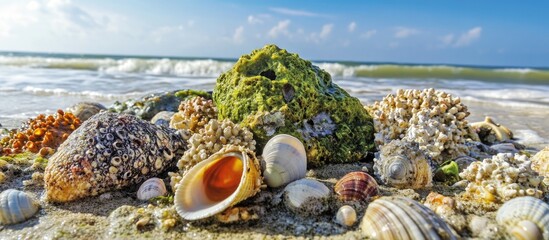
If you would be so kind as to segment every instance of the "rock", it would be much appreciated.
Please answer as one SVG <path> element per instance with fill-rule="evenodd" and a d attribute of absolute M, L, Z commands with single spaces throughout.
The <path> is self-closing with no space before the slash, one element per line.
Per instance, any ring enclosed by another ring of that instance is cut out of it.
<path fill-rule="evenodd" d="M 207 92 L 195 90 L 177 90 L 175 91 L 151 94 L 145 96 L 137 100 L 130 100 L 123 102 L 115 102 L 109 109 L 109 111 L 114 112 L 131 114 L 145 120 L 151 120 L 158 112 L 165 111 L 177 112 L 181 101 L 193 96 L 201 96 L 207 98 L 211 98 L 211 94 Z"/>
<path fill-rule="evenodd" d="M 373 124 L 372 119 L 357 98 L 351 96 L 345 91 L 334 83 L 328 73 L 307 61 L 274 45 L 268 45 L 263 48 L 254 51 L 249 55 L 242 56 L 230 71 L 224 73 L 218 78 L 214 91 L 213 98 L 219 112 L 219 119 L 229 119 L 251 129 L 257 142 L 260 151 L 268 140 L 276 134 L 289 134 L 298 138 L 303 141 L 307 151 L 308 162 L 313 166 L 318 166 L 328 162 L 352 162 L 364 158 L 369 150 L 373 150 Z"/>
<path fill-rule="evenodd" d="M 82 121 L 82 122 L 85 121 L 102 110 L 106 110 L 106 107 L 99 103 L 89 102 L 80 102 L 68 108 L 67 109 L 66 111 L 72 113 Z"/>
<path fill-rule="evenodd" d="M 162 126 L 167 127 L 169 127 L 169 124 L 172 117 L 175 113 L 176 112 L 166 111 L 162 111 L 158 113 L 151 119 L 151 123 Z"/>

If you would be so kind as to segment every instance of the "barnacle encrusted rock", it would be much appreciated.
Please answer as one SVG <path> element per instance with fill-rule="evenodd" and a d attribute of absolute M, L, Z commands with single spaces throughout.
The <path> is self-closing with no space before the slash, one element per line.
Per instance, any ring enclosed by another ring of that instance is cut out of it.
<path fill-rule="evenodd" d="M 217 119 L 217 110 L 213 103 L 213 101 L 200 96 L 198 96 L 182 101 L 179 107 L 179 112 L 175 113 L 170 122 L 170 127 L 175 129 L 186 130 L 190 131 L 191 133 L 198 132 L 198 130 L 202 128 L 212 119 Z"/>
<path fill-rule="evenodd" d="M 192 135 L 188 143 L 188 148 L 178 162 L 177 165 L 182 174 L 196 164 L 210 157 L 214 153 L 218 151 L 225 145 L 232 145 L 241 146 L 254 151 L 256 142 L 253 138 L 253 134 L 246 128 L 235 124 L 229 120 L 218 121 L 217 119 L 211 119 L 199 132 Z"/>
<path fill-rule="evenodd" d="M 84 123 L 60 146 L 58 150 L 50 159 L 45 171 L 44 179 L 47 199 L 54 202 L 63 202 L 70 201 L 88 196 L 94 196 L 104 192 L 139 183 L 150 177 L 155 176 L 170 167 L 175 165 L 175 161 L 180 155 L 178 150 L 183 150 L 184 142 L 175 130 L 158 126 L 137 118 L 131 115 L 104 112 L 95 115 Z"/>
<path fill-rule="evenodd" d="M 506 153 L 501 153 L 489 158 L 482 161 L 474 162 L 460 174 L 460 177 L 469 181 L 469 183 L 464 194 L 464 198 L 470 198 L 480 200 L 487 202 L 501 203 L 520 196 L 531 196 L 541 198 L 543 194 L 541 183 L 543 178 L 531 169 L 531 162 L 526 155 Z"/>
<path fill-rule="evenodd" d="M 374 120 L 375 134 L 375 143 L 378 148 L 386 144 L 395 139 L 402 139 L 418 143 L 421 150 L 425 151 L 438 164 L 456 157 L 461 154 L 466 153 L 467 149 L 464 145 L 466 138 L 470 132 L 468 123 L 465 119 L 469 114 L 466 106 L 462 104 L 460 98 L 451 96 L 451 95 L 441 91 L 436 91 L 432 88 L 423 90 L 398 90 L 396 94 L 390 94 L 381 101 L 377 102 L 368 109 Z"/>
<path fill-rule="evenodd" d="M 151 120 L 158 112 L 167 111 L 176 112 L 181 102 L 182 101 L 188 98 L 196 96 L 201 96 L 207 98 L 211 98 L 211 94 L 207 92 L 195 90 L 179 90 L 175 91 L 152 94 L 145 96 L 140 99 L 121 102 L 116 101 L 109 109 L 109 111 L 134 115 L 142 119 Z"/>
<path fill-rule="evenodd" d="M 356 161 L 366 156 L 367 152 L 373 149 L 373 125 L 372 120 L 358 99 L 351 96 L 332 81 L 328 73 L 307 61 L 274 45 L 268 45 L 263 48 L 254 51 L 249 55 L 242 56 L 230 71 L 224 73 L 218 78 L 214 91 L 213 98 L 218 109 L 220 119 L 229 119 L 244 126 L 249 127 L 258 143 L 258 147 L 260 151 L 271 136 L 283 133 L 292 135 L 303 141 L 306 147 L 309 165 L 317 166 L 327 162 L 349 162 Z"/>

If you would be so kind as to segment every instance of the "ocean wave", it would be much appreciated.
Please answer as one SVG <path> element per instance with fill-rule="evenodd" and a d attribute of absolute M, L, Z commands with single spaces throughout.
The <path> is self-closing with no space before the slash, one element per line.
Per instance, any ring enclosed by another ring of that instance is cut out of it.
<path fill-rule="evenodd" d="M 95 91 L 70 91 L 66 89 L 60 88 L 55 88 L 51 89 L 28 86 L 22 89 L 23 92 L 30 93 L 37 95 L 45 95 L 68 96 L 72 96 L 87 97 L 95 99 L 114 100 L 114 99 L 129 98 L 143 95 L 143 93 L 138 92 L 134 92 L 121 94 L 107 93 Z"/>
<path fill-rule="evenodd" d="M 97 71 L 110 74 L 125 73 L 134 73 L 152 75 L 210 77 L 216 77 L 233 67 L 234 61 L 225 60 L 203 59 L 152 58 L 140 58 L 102 57 L 96 58 L 84 56 L 61 57 L 54 54 L 45 56 L 18 56 L 0 55 L 0 65 L 37 68 L 88 70 Z M 525 68 L 490 68 L 444 65 L 415 65 L 393 64 L 371 64 L 316 62 L 314 64 L 325 70 L 335 77 L 340 78 L 352 77 L 375 78 L 426 79 L 451 79 L 478 80 L 491 80 L 495 81 L 508 80 L 527 82 L 549 82 L 549 70 Z"/>

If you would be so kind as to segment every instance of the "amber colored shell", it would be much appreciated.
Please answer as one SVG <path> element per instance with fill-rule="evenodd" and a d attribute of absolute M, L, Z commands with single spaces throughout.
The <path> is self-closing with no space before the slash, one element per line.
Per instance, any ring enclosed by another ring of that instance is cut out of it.
<path fill-rule="evenodd" d="M 378 195 L 378 185 L 374 178 L 368 174 L 364 172 L 357 171 L 355 172 L 351 172 L 342 177 L 335 185 L 334 189 L 336 193 L 342 201 L 366 201 L 373 196 Z"/>

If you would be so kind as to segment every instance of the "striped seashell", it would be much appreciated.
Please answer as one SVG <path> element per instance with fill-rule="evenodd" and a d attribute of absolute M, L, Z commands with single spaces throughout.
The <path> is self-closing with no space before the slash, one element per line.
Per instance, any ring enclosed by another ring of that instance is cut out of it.
<path fill-rule="evenodd" d="M 304 146 L 300 140 L 290 135 L 284 134 L 279 134 L 270 139 L 265 146 L 263 150 L 262 157 L 265 167 L 263 174 L 266 184 L 270 187 L 280 187 L 298 179 L 304 178 L 306 173 L 307 161 L 306 152 Z"/>
<path fill-rule="evenodd" d="M 167 192 L 167 190 L 163 180 L 155 177 L 156 178 L 151 178 L 145 181 L 140 187 L 137 192 L 137 196 L 139 200 L 146 201 L 152 198 L 165 195 Z"/>
<path fill-rule="evenodd" d="M 379 186 L 373 177 L 366 173 L 359 171 L 351 172 L 342 177 L 339 181 L 335 184 L 334 189 L 340 200 L 345 201 L 366 201 L 372 197 L 378 194 L 378 190 Z"/>
<path fill-rule="evenodd" d="M 30 196 L 24 192 L 17 190 L 13 189 L 9 189 L 4 191 L 0 194 L 0 223 L 5 225 L 18 223 L 26 220 L 35 215 L 39 208 L 39 204 L 34 200 Z"/>
<path fill-rule="evenodd" d="M 460 239 L 454 230 L 432 211 L 425 206 L 411 199 L 403 197 L 382 197 L 369 204 L 360 226 L 363 234 L 372 239 L 398 239 L 402 240 L 413 239 Z"/>
<path fill-rule="evenodd" d="M 510 200 L 503 204 L 497 212 L 496 220 L 499 225 L 503 226 L 508 236 L 514 239 L 549 239 L 549 205 L 541 200 L 528 196 L 523 197 L 518 197 Z"/>
<path fill-rule="evenodd" d="M 287 207 L 294 212 L 306 216 L 317 215 L 329 209 L 326 203 L 330 196 L 330 190 L 322 183 L 313 179 L 301 179 L 288 184 L 284 189 L 284 202 Z"/>
<path fill-rule="evenodd" d="M 234 205 L 254 195 L 258 192 L 262 182 L 260 171 L 259 163 L 255 157 L 254 152 L 243 147 L 232 145 L 227 145 L 207 159 L 193 166 L 181 180 L 176 189 L 174 200 L 174 204 L 177 212 L 186 220 L 195 220 L 209 217 L 221 212 Z"/>

